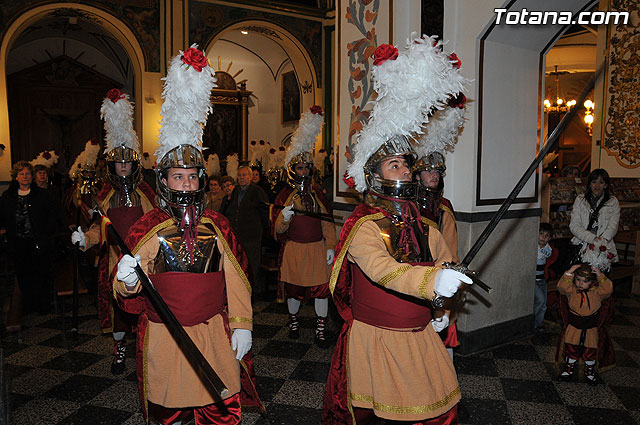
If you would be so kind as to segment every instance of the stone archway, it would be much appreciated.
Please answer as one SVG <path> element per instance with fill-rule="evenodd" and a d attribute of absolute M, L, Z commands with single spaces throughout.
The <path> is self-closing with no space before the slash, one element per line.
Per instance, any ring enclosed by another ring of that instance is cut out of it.
<path fill-rule="evenodd" d="M 100 26 L 117 40 L 124 49 L 129 57 L 134 72 L 135 90 L 135 98 L 142 100 L 142 89 L 141 84 L 143 72 L 145 68 L 144 57 L 142 50 L 134 34 L 121 20 L 102 10 L 86 5 L 75 3 L 54 3 L 32 8 L 25 12 L 14 20 L 5 33 L 0 44 L 0 143 L 4 144 L 7 150 L 0 160 L 0 180 L 9 180 L 9 173 L 11 165 L 9 115 L 7 99 L 7 77 L 6 72 L 8 55 L 15 41 L 27 27 L 57 9 L 76 9 L 97 17 Z M 136 106 L 135 114 L 138 133 L 141 134 L 142 124 L 142 118 L 141 107 Z"/>

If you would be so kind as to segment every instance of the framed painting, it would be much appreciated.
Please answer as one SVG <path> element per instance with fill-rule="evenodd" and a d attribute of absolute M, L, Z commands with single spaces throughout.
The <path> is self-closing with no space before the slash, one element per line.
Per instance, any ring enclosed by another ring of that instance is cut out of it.
<path fill-rule="evenodd" d="M 294 71 L 290 71 L 282 74 L 282 124 L 288 123 L 297 122 L 300 118 L 300 112 L 301 96 L 298 81 Z"/>

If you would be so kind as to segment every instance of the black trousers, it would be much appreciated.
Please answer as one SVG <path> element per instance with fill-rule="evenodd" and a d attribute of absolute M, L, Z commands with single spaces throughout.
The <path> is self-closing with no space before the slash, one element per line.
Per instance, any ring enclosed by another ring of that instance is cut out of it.
<path fill-rule="evenodd" d="M 42 313 L 47 313 L 51 311 L 51 303 L 53 299 L 53 281 L 51 275 L 51 253 L 45 251 L 38 247 L 34 239 L 28 239 L 16 238 L 13 253 L 15 273 L 22 296 L 25 312 L 36 311 Z"/>

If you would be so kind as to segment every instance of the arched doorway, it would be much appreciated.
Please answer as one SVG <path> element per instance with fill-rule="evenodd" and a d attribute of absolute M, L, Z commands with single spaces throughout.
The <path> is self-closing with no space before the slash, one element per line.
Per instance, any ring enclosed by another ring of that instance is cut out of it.
<path fill-rule="evenodd" d="M 104 87 L 118 85 L 130 93 L 134 100 L 142 98 L 140 83 L 145 64 L 142 51 L 134 35 L 124 23 L 106 12 L 89 6 L 73 3 L 57 3 L 33 8 L 16 18 L 3 36 L 0 53 L 0 139 L 7 147 L 7 151 L 0 160 L 0 177 L 7 181 L 12 160 L 29 158 L 41 146 L 32 145 L 20 132 L 24 125 L 24 118 L 19 116 L 36 107 L 33 103 L 26 109 L 10 112 L 8 98 L 18 99 L 21 95 L 12 90 L 17 82 L 24 85 L 26 77 L 41 74 L 43 87 L 60 88 L 60 98 L 51 97 L 53 103 L 39 108 L 43 122 L 48 121 L 52 133 L 50 137 L 61 139 L 65 131 L 71 132 L 76 122 L 82 131 L 77 137 L 82 138 L 86 136 L 83 131 L 95 133 L 90 137 L 101 136 L 100 125 L 96 124 L 95 115 L 99 113 L 101 99 L 68 109 L 63 108 L 72 93 L 65 93 L 65 86 L 79 86 L 91 81 L 96 92 L 104 91 Z M 81 147 L 68 147 L 69 151 L 63 157 L 64 161 L 72 160 Z M 141 108 L 137 107 L 135 113 L 137 130 L 141 128 Z M 83 120 L 90 114 L 94 115 L 93 126 L 87 126 Z M 11 114 L 19 119 L 10 119 Z M 17 102 L 24 109 L 24 103 Z M 62 140 L 56 142 L 62 147 Z"/>
<path fill-rule="evenodd" d="M 216 70 L 226 72 L 235 79 L 237 83 L 253 93 L 249 98 L 248 111 L 247 140 L 263 140 L 274 147 L 278 147 L 295 130 L 300 114 L 322 100 L 322 94 L 318 86 L 318 79 L 309 55 L 300 41 L 284 28 L 267 21 L 250 20 L 236 23 L 219 32 L 204 50 Z M 242 153 L 245 159 L 249 159 L 248 147 L 244 146 Z"/>

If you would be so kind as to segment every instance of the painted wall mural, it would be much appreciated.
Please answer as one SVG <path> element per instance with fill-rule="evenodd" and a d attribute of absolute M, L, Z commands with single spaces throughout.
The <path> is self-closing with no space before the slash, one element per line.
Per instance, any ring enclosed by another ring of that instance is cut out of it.
<path fill-rule="evenodd" d="M 102 1 L 83 1 L 69 2 L 92 6 L 110 13 L 127 25 L 136 36 L 145 56 L 146 72 L 160 72 L 160 5 L 159 0 L 104 0 Z M 0 36 L 3 36 L 10 24 L 24 12 L 35 7 L 53 3 L 55 1 L 31 0 L 18 1 L 14 0 L 0 0 Z"/>
<path fill-rule="evenodd" d="M 315 71 L 318 78 L 318 84 L 322 85 L 322 70 L 321 66 L 322 44 L 322 23 L 317 21 L 242 8 L 236 8 L 218 4 L 214 4 L 197 1 L 189 1 L 189 38 L 191 43 L 197 43 L 201 46 L 207 46 L 216 35 L 225 28 L 237 22 L 248 20 L 265 20 L 281 26 L 293 34 L 305 47 L 312 60 Z"/>
<path fill-rule="evenodd" d="M 640 49 L 640 28 L 638 28 L 640 0 L 611 0 L 611 11 L 628 11 L 631 15 L 628 25 L 610 25 L 607 45 L 608 59 L 608 68 L 605 112 L 602 142 L 602 146 L 623 168 L 635 168 L 640 167 L 640 82 L 638 78 L 640 71 L 640 57 L 637 53 Z"/>

